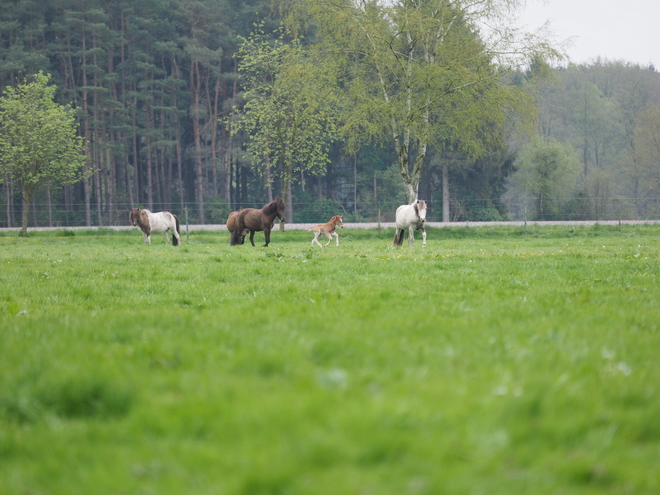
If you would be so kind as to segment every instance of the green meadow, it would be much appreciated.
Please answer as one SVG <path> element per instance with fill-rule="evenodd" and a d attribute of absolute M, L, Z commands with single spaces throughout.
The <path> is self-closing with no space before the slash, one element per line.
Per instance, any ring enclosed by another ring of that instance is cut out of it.
<path fill-rule="evenodd" d="M 263 248 L 263 233 L 255 234 L 256 245 L 229 246 L 229 233 L 193 231 L 180 247 L 165 246 L 162 234 L 145 247 L 140 231 L 52 231 L 21 238 L 5 231 L 0 236 L 0 494 L 224 494 L 239 495 L 356 494 L 660 494 L 660 226 L 589 227 L 531 226 L 527 234 L 517 227 L 428 228 L 428 246 L 390 248 L 393 230 L 340 229 L 340 247 L 310 248 L 311 234 L 303 231 L 273 231 L 270 248 Z"/>

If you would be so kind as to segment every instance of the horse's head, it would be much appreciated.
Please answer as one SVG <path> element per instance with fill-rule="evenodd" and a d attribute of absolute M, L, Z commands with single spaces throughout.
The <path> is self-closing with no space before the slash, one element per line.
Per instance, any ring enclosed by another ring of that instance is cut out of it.
<path fill-rule="evenodd" d="M 281 197 L 277 197 L 273 202 L 273 205 L 276 209 L 276 217 L 280 219 L 283 222 L 285 222 L 285 211 L 286 207 L 284 202 Z"/>
<path fill-rule="evenodd" d="M 129 215 L 129 219 L 130 223 L 134 226 L 138 226 L 138 225 L 140 218 L 140 209 L 136 208 L 132 208 L 130 211 Z"/>
<path fill-rule="evenodd" d="M 425 222 L 427 210 L 426 200 L 417 200 L 414 205 L 415 205 L 415 211 L 418 217 L 421 222 Z"/>
<path fill-rule="evenodd" d="M 341 227 L 343 228 L 344 226 L 342 218 L 340 215 L 337 215 L 333 217 L 331 221 L 332 222 L 334 223 L 335 227 Z"/>

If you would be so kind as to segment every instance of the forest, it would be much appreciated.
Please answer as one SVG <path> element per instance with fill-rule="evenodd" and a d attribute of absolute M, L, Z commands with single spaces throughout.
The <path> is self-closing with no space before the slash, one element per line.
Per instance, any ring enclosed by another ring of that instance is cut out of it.
<path fill-rule="evenodd" d="M 290 61 L 298 46 L 307 59 L 294 67 L 307 78 L 303 86 L 290 85 L 288 92 L 304 95 L 306 112 L 312 107 L 318 116 L 360 107 L 334 98 L 320 79 L 330 73 L 331 63 L 313 59 L 312 49 L 325 37 L 326 26 L 299 13 L 296 1 L 260 0 L 17 0 L 0 2 L 0 91 L 42 71 L 51 75 L 58 102 L 74 107 L 79 133 L 86 143 L 84 168 L 90 175 L 74 185 L 45 184 L 29 207 L 32 226 L 106 226 L 126 224 L 128 211 L 132 206 L 171 211 L 194 224 L 224 224 L 229 212 L 244 207 L 260 207 L 277 195 L 287 197 L 287 222 L 321 222 L 340 212 L 346 221 L 392 221 L 395 208 L 410 198 L 402 182 L 401 150 L 372 130 L 379 121 L 374 103 L 349 117 L 334 115 L 327 121 L 306 121 L 309 129 L 325 129 L 300 141 L 286 173 L 280 171 L 278 161 L 285 163 L 285 151 L 277 152 L 271 142 L 258 138 L 265 112 L 236 125 L 260 99 L 256 88 L 270 76 L 256 69 L 261 41 Z M 524 68 L 499 71 L 499 64 L 482 50 L 481 32 L 462 15 L 461 31 L 436 58 L 452 69 L 454 88 L 476 87 L 475 92 L 448 90 L 453 96 L 434 108 L 418 135 L 433 135 L 420 147 L 405 146 L 413 170 L 420 160 L 418 196 L 429 201 L 428 220 L 436 221 L 557 220 L 651 219 L 660 215 L 660 76 L 654 67 L 599 59 L 583 65 L 536 58 Z M 16 227 L 25 206 L 20 185 L 0 176 L 0 227 Z M 536 111 L 527 125 L 512 113 L 518 99 Z M 343 74 L 356 74 L 366 55 L 341 60 Z M 466 82 L 468 74 L 488 73 L 480 83 Z M 454 12 L 460 2 L 434 0 Z M 342 81 L 357 95 L 358 78 Z M 507 101 L 499 115 L 489 107 Z M 429 91 L 444 92 L 442 86 L 432 86 Z"/>

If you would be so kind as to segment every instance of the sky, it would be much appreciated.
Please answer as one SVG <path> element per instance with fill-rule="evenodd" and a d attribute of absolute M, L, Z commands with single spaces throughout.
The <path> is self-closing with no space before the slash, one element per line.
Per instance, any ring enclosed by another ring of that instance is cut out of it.
<path fill-rule="evenodd" d="M 566 50 L 572 62 L 578 64 L 591 62 L 599 57 L 611 61 L 620 61 L 636 63 L 642 66 L 654 65 L 656 69 L 660 68 L 660 0 L 545 0 L 528 0 L 528 4 L 520 20 L 521 26 L 526 26 L 528 31 L 533 31 L 543 25 L 545 21 L 550 21 L 550 29 L 554 32 L 556 41 L 564 41 L 571 37 L 573 44 Z"/>

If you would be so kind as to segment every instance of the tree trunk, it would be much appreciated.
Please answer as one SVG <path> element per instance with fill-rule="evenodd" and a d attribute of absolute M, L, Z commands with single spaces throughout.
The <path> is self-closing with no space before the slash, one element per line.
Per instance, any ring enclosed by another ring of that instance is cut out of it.
<path fill-rule="evenodd" d="M 286 222 L 293 223 L 292 191 L 292 166 L 289 164 L 285 164 L 285 168 L 283 190 L 283 200 L 285 204 L 286 208 L 285 214 Z M 280 221 L 280 230 L 283 231 L 284 229 L 284 223 Z"/>
<path fill-rule="evenodd" d="M 96 200 L 97 221 L 99 226 L 103 226 L 102 209 L 102 194 L 101 175 L 104 171 L 98 147 L 100 143 L 98 141 L 98 133 L 96 133 L 97 142 L 95 144 L 93 152 L 92 151 L 93 163 L 97 164 L 99 168 L 94 174 L 94 179 L 93 183 L 95 192 Z"/>
<path fill-rule="evenodd" d="M 218 176 L 219 174 L 217 146 L 218 136 L 219 109 L 219 102 L 221 91 L 221 78 L 217 76 L 213 93 L 213 101 L 209 102 L 210 114 L 209 124 L 211 127 L 211 158 L 212 166 L 213 188 L 213 195 L 216 196 L 219 194 Z"/>
<path fill-rule="evenodd" d="M 354 205 L 354 214 L 357 219 L 357 201 L 358 193 L 357 172 L 357 154 L 355 154 L 354 157 L 354 189 L 353 193 Z"/>
<path fill-rule="evenodd" d="M 181 141 L 179 127 L 177 127 L 177 142 L 176 146 L 177 172 L 177 176 L 179 192 L 180 207 L 181 211 L 184 211 L 185 196 L 185 192 L 183 180 L 183 169 L 182 171 L 183 163 L 183 154 L 181 145 Z"/>
<path fill-rule="evenodd" d="M 152 165 L 152 151 L 150 138 L 147 138 L 146 143 L 147 152 L 146 155 L 146 170 L 147 174 L 146 178 L 147 182 L 146 186 L 147 198 L 147 208 L 153 211 L 153 188 Z"/>
<path fill-rule="evenodd" d="M 409 152 L 410 140 L 409 135 L 411 131 L 406 129 L 402 142 L 399 140 L 399 136 L 397 132 L 393 133 L 397 151 L 399 168 L 405 190 L 407 203 L 410 204 L 418 199 L 418 190 L 424 161 L 426 157 L 427 147 L 427 143 L 422 141 L 417 140 L 417 155 L 413 163 L 412 173 L 409 172 L 410 166 L 409 162 L 410 158 Z"/>
<path fill-rule="evenodd" d="M 32 202 L 34 194 L 34 187 L 23 188 L 23 208 L 22 215 L 21 232 L 21 236 L 27 236 L 27 230 L 28 226 L 30 209 Z"/>
<path fill-rule="evenodd" d="M 450 222 L 450 212 L 449 189 L 449 169 L 447 161 L 445 160 L 442 166 L 442 180 L 443 214 L 442 213 L 443 222 Z"/>
<path fill-rule="evenodd" d="M 86 52 L 86 40 L 83 34 L 82 39 L 82 82 L 83 87 L 82 96 L 83 128 L 83 134 L 86 145 L 85 148 L 86 161 L 83 167 L 83 173 L 87 174 L 90 162 L 90 153 L 89 144 L 91 140 L 88 107 L 87 77 L 86 64 L 87 64 L 85 52 Z M 91 226 L 91 199 L 89 178 L 83 179 L 83 187 L 85 207 L 86 226 Z"/>
<path fill-rule="evenodd" d="M 199 69 L 199 62 L 191 62 L 190 79 L 190 83 L 192 95 L 192 122 L 193 126 L 195 185 L 195 197 L 198 209 L 198 220 L 200 224 L 205 224 L 204 211 L 204 201 L 203 197 L 204 185 L 204 180 L 202 158 L 202 152 L 200 116 L 201 84 L 201 77 Z"/>
<path fill-rule="evenodd" d="M 52 213 L 52 204 L 50 187 L 46 186 L 45 191 L 46 202 L 47 206 L 48 216 L 48 225 L 49 227 L 53 227 Z"/>
<path fill-rule="evenodd" d="M 9 183 L 5 180 L 6 205 L 7 221 L 7 228 L 11 228 L 13 223 L 12 220 L 13 212 L 12 203 L 13 193 L 13 189 Z"/>
<path fill-rule="evenodd" d="M 272 202 L 274 199 L 273 195 L 272 182 L 271 173 L 270 160 L 269 155 L 266 156 L 265 173 L 265 178 L 267 194 L 268 202 Z"/>

